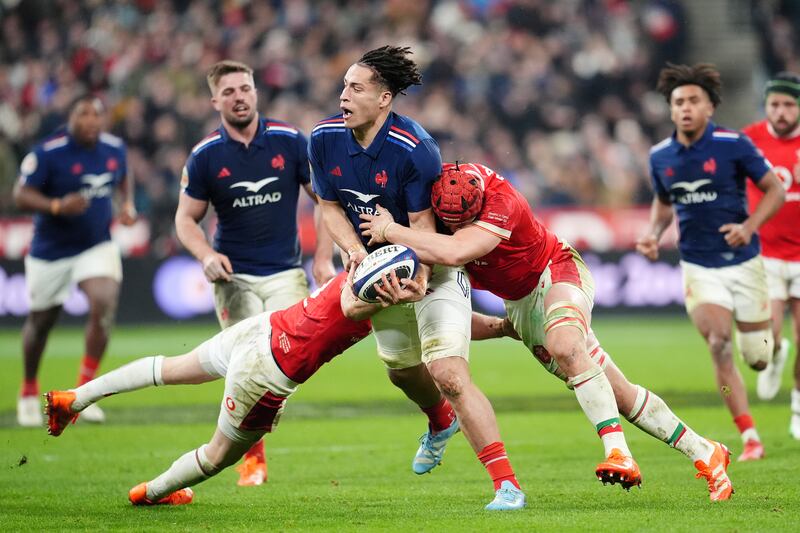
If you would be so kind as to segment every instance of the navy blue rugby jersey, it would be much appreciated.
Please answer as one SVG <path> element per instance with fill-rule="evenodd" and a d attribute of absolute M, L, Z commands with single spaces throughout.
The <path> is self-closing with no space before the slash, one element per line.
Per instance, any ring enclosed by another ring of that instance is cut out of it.
<path fill-rule="evenodd" d="M 345 128 L 341 114 L 322 121 L 315 126 L 312 132 L 308 151 L 314 190 L 324 200 L 337 201 L 342 205 L 357 234 L 361 237 L 359 213 L 372 214 L 377 203 L 389 210 L 398 223 L 409 226 L 408 213 L 423 211 L 430 208 L 431 184 L 441 172 L 441 157 L 437 143 L 422 127 L 410 118 L 392 112 L 368 148 L 364 149 L 356 141 L 351 130 Z M 361 240 L 370 252 L 379 246 L 367 247 L 367 238 Z"/>
<path fill-rule="evenodd" d="M 745 180 L 749 176 L 757 183 L 771 167 L 745 134 L 719 127 L 710 121 L 703 136 L 687 148 L 676 140 L 675 134 L 652 147 L 650 153 L 650 169 L 655 192 L 662 200 L 675 205 L 680 231 L 679 250 L 683 260 L 708 267 L 719 267 L 735 265 L 750 259 L 758 254 L 760 249 L 758 237 L 755 233 L 749 245 L 736 248 L 728 246 L 718 228 L 727 223 L 741 223 L 749 216 L 745 194 Z"/>
<path fill-rule="evenodd" d="M 230 137 L 222 125 L 194 147 L 187 161 L 181 181 L 183 192 L 194 199 L 211 202 L 218 216 L 218 224 L 213 246 L 215 250 L 228 256 L 231 261 L 234 273 L 264 276 L 301 266 L 301 253 L 298 236 L 297 207 L 301 184 L 309 183 L 309 170 L 306 137 L 291 125 L 268 118 L 259 118 L 257 133 L 248 147 Z"/>
<path fill-rule="evenodd" d="M 47 197 L 61 198 L 70 193 L 79 192 L 90 200 L 89 208 L 82 214 L 73 216 L 54 216 L 38 212 L 34 217 L 34 234 L 30 250 L 30 256 L 46 260 L 55 260 L 76 255 L 97 244 L 110 240 L 110 227 L 113 215 L 112 199 L 115 188 L 125 178 L 127 170 L 126 151 L 122 140 L 108 133 L 101 133 L 97 143 L 91 149 L 79 144 L 63 128 L 39 144 L 23 160 L 20 167 L 20 179 L 23 185 L 37 189 Z"/>

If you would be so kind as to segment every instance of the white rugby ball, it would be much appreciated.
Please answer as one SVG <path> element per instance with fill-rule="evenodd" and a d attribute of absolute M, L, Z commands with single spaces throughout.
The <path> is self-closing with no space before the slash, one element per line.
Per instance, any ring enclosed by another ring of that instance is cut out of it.
<path fill-rule="evenodd" d="M 416 273 L 418 265 L 418 258 L 415 252 L 411 249 L 402 245 L 390 244 L 377 249 L 368 255 L 358 266 L 354 274 L 353 289 L 358 298 L 365 302 L 372 303 L 378 302 L 375 286 L 382 286 L 381 276 L 385 273 L 388 277 L 393 270 L 399 279 L 413 278 Z"/>

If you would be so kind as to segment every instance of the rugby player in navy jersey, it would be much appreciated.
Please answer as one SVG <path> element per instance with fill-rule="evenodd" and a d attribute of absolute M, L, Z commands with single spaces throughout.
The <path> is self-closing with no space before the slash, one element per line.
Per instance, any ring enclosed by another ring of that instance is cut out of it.
<path fill-rule="evenodd" d="M 412 52 L 408 48 L 385 46 L 366 53 L 346 71 L 340 102 L 342 113 L 322 121 L 312 130 L 309 151 L 314 189 L 319 197 L 325 223 L 333 238 L 346 255 L 344 264 L 359 263 L 372 248 L 358 233 L 359 214 L 373 214 L 377 204 L 390 211 L 397 223 L 428 232 L 436 232 L 430 201 L 431 185 L 441 171 L 441 158 L 436 141 L 415 121 L 392 111 L 393 100 L 411 85 L 419 85 L 422 79 L 417 66 L 408 56 Z M 393 306 L 374 315 L 372 321 L 379 355 L 387 367 L 390 380 L 429 416 L 429 427 L 412 462 L 412 470 L 418 474 L 429 472 L 440 462 L 448 439 L 460 428 L 494 481 L 495 498 L 486 508 L 496 510 L 520 509 L 525 505 L 525 500 L 507 456 L 491 404 L 470 378 L 468 365 L 471 303 L 469 281 L 461 267 L 424 267 L 417 280 L 428 287 L 428 295 L 417 304 Z"/>
<path fill-rule="evenodd" d="M 182 173 L 182 190 L 175 218 L 177 235 L 182 244 L 201 262 L 207 279 L 213 284 L 217 317 L 223 329 L 258 313 L 285 308 L 308 296 L 308 283 L 301 265 L 301 253 L 298 236 L 297 207 L 301 187 L 315 201 L 315 196 L 310 184 L 306 137 L 293 126 L 270 118 L 260 117 L 257 110 L 257 95 L 251 67 L 238 62 L 226 60 L 213 65 L 207 76 L 213 108 L 219 112 L 222 124 L 193 148 Z M 322 285 L 336 274 L 332 260 L 332 241 L 319 222 L 317 230 L 317 244 L 312 270 L 317 284 Z M 263 444 L 260 440 L 247 455 L 240 469 L 239 485 L 259 485 L 267 479 Z M 199 224 L 206 213 L 210 202 L 218 216 L 217 230 L 212 248 Z"/>
<path fill-rule="evenodd" d="M 128 179 L 125 146 L 119 138 L 104 132 L 105 109 L 98 96 L 86 95 L 80 97 L 70 106 L 67 127 L 59 130 L 33 149 L 22 161 L 19 181 L 14 190 L 14 199 L 18 208 L 34 212 L 34 236 L 25 263 L 26 278 L 30 302 L 30 311 L 23 327 L 24 380 L 17 407 L 17 420 L 21 426 L 41 426 L 44 422 L 41 411 L 37 373 L 47 339 L 74 282 L 88 297 L 89 310 L 85 333 L 85 348 L 78 379 L 78 386 L 93 379 L 108 342 L 116 311 L 122 270 L 119 248 L 111 241 L 110 228 L 113 216 L 112 196 L 118 189 L 121 202 L 120 222 L 130 226 L 135 220 L 136 215 L 132 200 L 132 179 Z M 96 407 L 82 415 L 85 421 L 104 422 L 104 413 Z"/>
<path fill-rule="evenodd" d="M 719 73 L 709 64 L 670 65 L 661 70 L 657 88 L 669 103 L 675 134 L 651 148 L 650 163 L 655 195 L 652 203 L 650 224 L 645 234 L 637 243 L 637 251 L 654 261 L 658 256 L 658 241 L 677 213 L 680 232 L 679 246 L 687 312 L 709 347 L 720 392 L 741 434 L 744 449 L 738 461 L 756 460 L 764 457 L 764 450 L 750 413 L 745 385 L 732 359 L 732 321 L 736 323 L 738 349 L 746 363 L 756 370 L 763 370 L 772 356 L 774 340 L 770 328 L 770 308 L 765 270 L 759 251 L 758 228 L 781 208 L 784 200 L 784 189 L 768 163 L 745 135 L 718 126 L 710 120 L 720 100 L 721 83 Z M 751 214 L 747 212 L 744 181 L 749 176 L 764 195 Z"/>

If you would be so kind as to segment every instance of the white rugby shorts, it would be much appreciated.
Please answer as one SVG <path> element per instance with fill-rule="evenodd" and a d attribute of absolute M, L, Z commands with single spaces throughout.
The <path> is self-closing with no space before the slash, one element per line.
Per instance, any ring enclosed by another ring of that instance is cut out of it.
<path fill-rule="evenodd" d="M 686 309 L 690 314 L 698 305 L 706 303 L 718 305 L 732 311 L 736 320 L 742 322 L 762 322 L 770 319 L 770 309 L 766 273 L 761 255 L 734 266 L 711 268 L 702 266 L 684 261 L 680 262 L 682 269 Z"/>
<path fill-rule="evenodd" d="M 800 262 L 767 257 L 763 257 L 764 265 L 767 277 L 768 290 L 770 299 L 786 301 L 790 299 L 800 299 Z"/>
<path fill-rule="evenodd" d="M 225 377 L 225 387 L 218 420 L 218 427 L 226 436 L 236 441 L 250 441 L 266 432 L 271 432 L 278 424 L 286 400 L 299 386 L 286 376 L 277 365 L 271 351 L 270 341 L 271 327 L 269 320 L 270 312 L 264 312 L 251 317 L 223 330 L 197 348 L 199 363 L 210 376 Z"/>
<path fill-rule="evenodd" d="M 39 311 L 62 305 L 68 297 L 71 286 L 90 278 L 110 278 L 119 283 L 122 279 L 122 267 L 119 247 L 114 242 L 109 240 L 98 244 L 74 256 L 51 261 L 37 258 L 27 255 L 24 259 L 27 285 L 31 311 Z"/>
<path fill-rule="evenodd" d="M 424 363 L 451 356 L 457 356 L 469 360 L 469 343 L 471 335 L 471 288 L 467 276 L 462 267 L 448 267 L 436 265 L 428 285 L 429 293 L 420 301 L 413 304 L 395 305 L 382 310 L 371 317 L 379 356 L 389 369 L 409 368 Z"/>
<path fill-rule="evenodd" d="M 268 276 L 259 276 L 244 274 L 233 274 L 231 282 L 219 281 L 214 283 L 214 296 L 216 313 L 220 325 L 223 329 L 259 313 L 284 309 L 296 303 L 309 295 L 308 283 L 303 268 L 294 268 Z"/>

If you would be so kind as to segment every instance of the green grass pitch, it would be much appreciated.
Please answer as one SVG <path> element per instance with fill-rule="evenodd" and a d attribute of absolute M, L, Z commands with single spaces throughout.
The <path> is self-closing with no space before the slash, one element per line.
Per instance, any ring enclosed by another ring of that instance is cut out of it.
<path fill-rule="evenodd" d="M 790 372 L 776 401 L 764 403 L 751 394 L 752 410 L 768 452 L 765 461 L 732 465 L 729 471 L 736 490 L 732 501 L 710 504 L 704 480 L 694 479 L 695 468 L 684 456 L 625 423 L 626 436 L 643 472 L 643 488 L 629 491 L 600 484 L 592 475 L 603 449 L 571 392 L 541 369 L 522 345 L 506 339 L 473 343 L 471 362 L 474 378 L 494 404 L 508 453 L 529 500 L 524 511 L 492 514 L 482 509 L 492 496 L 490 481 L 461 434 L 451 442 L 442 465 L 428 475 L 414 476 L 409 466 L 426 420 L 388 383 L 370 338 L 325 367 L 289 401 L 278 430 L 267 438 L 269 482 L 258 488 L 237 488 L 233 468 L 196 487 L 194 504 L 182 507 L 134 508 L 126 501 L 128 488 L 161 472 L 178 456 L 208 440 L 214 428 L 223 384 L 150 389 L 103 400 L 109 422 L 102 427 L 78 423 L 56 439 L 44 431 L 15 428 L 14 409 L 21 373 L 19 332 L 3 329 L 0 338 L 0 531 L 41 530 L 165 530 L 486 531 L 573 530 L 646 531 L 797 531 L 800 514 L 800 443 L 788 436 Z M 695 431 L 727 443 L 735 456 L 742 450 L 738 435 L 715 390 L 710 359 L 701 340 L 685 317 L 596 319 L 594 327 L 603 344 L 631 380 L 658 392 Z M 117 328 L 101 371 L 107 371 L 142 355 L 181 353 L 216 332 L 213 325 Z M 82 345 L 82 331 L 62 327 L 53 334 L 42 365 L 42 390 L 73 386 Z M 753 390 L 756 374 L 743 368 L 749 390 Z"/>

